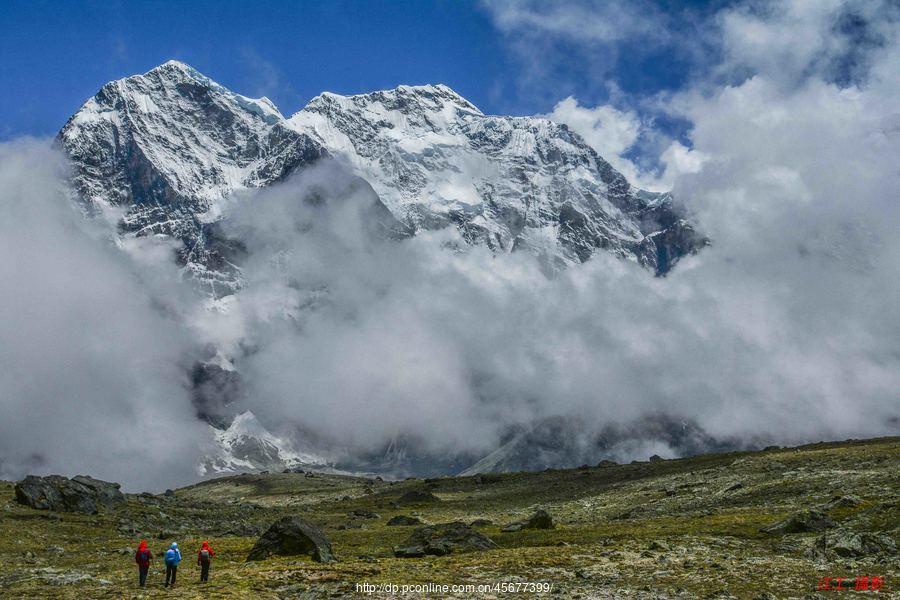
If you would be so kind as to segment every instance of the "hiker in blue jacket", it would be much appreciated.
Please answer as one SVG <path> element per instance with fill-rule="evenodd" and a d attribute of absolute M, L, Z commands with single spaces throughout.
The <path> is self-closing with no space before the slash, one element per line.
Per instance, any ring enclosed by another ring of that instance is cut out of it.
<path fill-rule="evenodd" d="M 166 569 L 166 587 L 173 586 L 175 585 L 178 565 L 182 559 L 177 543 L 173 542 L 170 547 L 166 552 L 164 557 Z"/>

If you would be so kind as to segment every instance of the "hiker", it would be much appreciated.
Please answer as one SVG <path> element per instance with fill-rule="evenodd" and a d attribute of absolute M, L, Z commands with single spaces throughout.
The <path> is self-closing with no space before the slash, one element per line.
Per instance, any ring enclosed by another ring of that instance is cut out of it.
<path fill-rule="evenodd" d="M 178 565 L 182 559 L 177 543 L 173 542 L 165 554 L 166 576 L 166 587 L 173 586 L 175 585 Z"/>
<path fill-rule="evenodd" d="M 203 541 L 200 549 L 198 553 L 198 564 L 201 567 L 200 582 L 207 582 L 209 577 L 209 572 L 211 560 L 215 555 L 208 542 L 209 541 Z"/>
<path fill-rule="evenodd" d="M 149 549 L 145 540 L 141 540 L 135 555 L 135 562 L 137 563 L 139 570 L 139 587 L 145 587 L 150 562 L 153 556 Z"/>

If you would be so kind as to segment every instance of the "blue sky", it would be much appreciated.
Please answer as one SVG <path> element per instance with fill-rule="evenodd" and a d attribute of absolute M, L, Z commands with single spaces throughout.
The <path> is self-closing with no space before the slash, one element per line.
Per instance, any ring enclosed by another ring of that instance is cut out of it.
<path fill-rule="evenodd" d="M 694 18 L 721 3 L 648 3 L 654 18 L 645 21 L 670 30 L 641 35 L 582 40 L 569 49 L 570 40 L 556 40 L 539 26 L 510 24 L 510 13 L 518 5 L 482 4 L 468 1 L 320 2 L 141 2 L 89 1 L 83 2 L 5 1 L 0 6 L 0 140 L 23 135 L 53 135 L 86 98 L 107 81 L 145 71 L 171 58 L 182 60 L 235 91 L 251 96 L 268 95 L 286 115 L 299 109 L 311 98 L 324 90 L 348 94 L 394 87 L 399 84 L 446 83 L 487 112 L 502 114 L 532 114 L 549 112 L 562 98 L 574 94 L 582 105 L 592 106 L 608 99 L 611 87 L 639 97 L 681 86 L 697 63 L 696 56 L 666 42 L 673 29 L 689 29 Z M 603 19 L 619 19 L 599 9 L 587 19 L 601 26 Z"/>

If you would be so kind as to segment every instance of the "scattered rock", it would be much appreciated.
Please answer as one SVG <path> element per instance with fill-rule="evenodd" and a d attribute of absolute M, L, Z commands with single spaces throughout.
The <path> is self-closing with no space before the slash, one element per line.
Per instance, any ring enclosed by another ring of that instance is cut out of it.
<path fill-rule="evenodd" d="M 143 504 L 149 504 L 153 505 L 158 506 L 160 502 L 160 498 L 148 492 L 142 492 L 136 496 L 136 499 Z"/>
<path fill-rule="evenodd" d="M 488 519 L 480 518 L 472 521 L 470 524 L 471 527 L 477 527 L 492 526 L 494 522 Z"/>
<path fill-rule="evenodd" d="M 419 525 L 423 523 L 420 519 L 415 517 L 403 515 L 399 515 L 390 519 L 387 523 L 388 526 L 410 526 Z"/>
<path fill-rule="evenodd" d="M 86 476 L 78 476 L 72 479 L 56 475 L 41 477 L 30 475 L 15 485 L 15 495 L 17 502 L 35 509 L 96 514 L 99 506 L 112 507 L 125 501 L 124 495 L 119 491 L 119 484 L 100 481 Z"/>
<path fill-rule="evenodd" d="M 169 497 L 173 497 L 175 496 L 175 492 L 171 489 L 166 489 L 164 493 L 164 496 Z"/>
<path fill-rule="evenodd" d="M 853 507 L 860 505 L 863 502 L 858 498 L 851 495 L 844 496 L 835 496 L 825 504 L 823 505 L 822 509 L 828 510 L 836 508 Z"/>
<path fill-rule="evenodd" d="M 90 581 L 94 579 L 90 574 L 78 571 L 66 571 L 49 567 L 38 569 L 34 571 L 38 578 L 42 579 L 51 585 L 63 586 L 85 581 Z"/>
<path fill-rule="evenodd" d="M 807 510 L 792 515 L 768 527 L 762 528 L 761 531 L 765 533 L 778 534 L 785 534 L 824 531 L 826 529 L 835 527 L 836 523 L 828 516 L 820 512 L 811 510 Z"/>
<path fill-rule="evenodd" d="M 371 511 L 359 510 L 354 510 L 349 513 L 349 516 L 358 518 L 367 519 L 379 519 L 381 518 L 380 514 Z"/>
<path fill-rule="evenodd" d="M 461 521 L 421 527 L 416 529 L 402 547 L 396 548 L 394 552 L 395 556 L 406 558 L 422 557 L 427 555 L 442 556 L 455 551 L 468 551 L 485 550 L 497 547 L 491 539 L 476 531 Z"/>
<path fill-rule="evenodd" d="M 727 492 L 735 491 L 744 487 L 742 482 L 738 481 L 733 483 L 727 487 L 722 491 Z"/>
<path fill-rule="evenodd" d="M 287 516 L 272 524 L 266 532 L 259 538 L 248 556 L 247 560 L 261 560 L 273 554 L 282 555 L 295 555 L 306 554 L 311 556 L 317 562 L 331 562 L 335 560 L 330 542 L 322 531 L 315 525 L 295 516 Z"/>
<path fill-rule="evenodd" d="M 597 465 L 597 467 L 602 468 L 606 468 L 616 466 L 619 464 L 614 461 L 606 459 L 602 459 Z"/>
<path fill-rule="evenodd" d="M 440 498 L 429 492 L 417 490 L 411 490 L 402 495 L 397 501 L 400 504 L 415 504 L 440 502 Z"/>
<path fill-rule="evenodd" d="M 829 558 L 836 556 L 846 558 L 871 556 L 884 554 L 889 555 L 897 555 L 897 545 L 890 536 L 880 533 L 838 531 L 831 533 L 826 533 L 816 539 L 809 554 L 811 558 Z"/>
<path fill-rule="evenodd" d="M 654 454 L 649 457 L 649 462 L 660 462 L 664 460 L 660 455 Z"/>
<path fill-rule="evenodd" d="M 551 516 L 546 510 L 540 509 L 527 519 L 522 521 L 511 523 L 502 528 L 501 532 L 513 532 L 525 529 L 551 529 L 555 527 Z"/>

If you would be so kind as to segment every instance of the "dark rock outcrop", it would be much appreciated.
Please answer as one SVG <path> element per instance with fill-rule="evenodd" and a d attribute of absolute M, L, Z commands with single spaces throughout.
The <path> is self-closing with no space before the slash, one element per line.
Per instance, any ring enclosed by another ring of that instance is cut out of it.
<path fill-rule="evenodd" d="M 107 482 L 83 475 L 79 475 L 72 478 L 72 481 L 80 484 L 88 488 L 93 491 L 95 498 L 99 503 L 108 508 L 112 508 L 117 505 L 124 503 L 126 499 L 124 495 L 120 490 L 120 484 L 112 482 Z"/>
<path fill-rule="evenodd" d="M 296 516 L 287 516 L 272 524 L 269 528 L 258 540 L 248 555 L 247 560 L 262 560 L 271 555 L 309 555 L 317 562 L 331 562 L 335 560 L 330 541 L 317 526 Z"/>
<path fill-rule="evenodd" d="M 440 502 L 440 498 L 429 492 L 417 490 L 412 490 L 402 495 L 397 501 L 400 504 L 419 504 Z"/>
<path fill-rule="evenodd" d="M 387 523 L 388 526 L 409 526 L 420 525 L 423 523 L 420 518 L 404 515 L 399 515 L 390 519 Z"/>
<path fill-rule="evenodd" d="M 497 547 L 495 543 L 489 538 L 462 522 L 451 522 L 417 528 L 403 546 L 394 549 L 394 553 L 396 557 L 411 558 L 420 557 L 428 555 L 443 556 L 455 551 L 460 552 L 485 550 Z"/>
<path fill-rule="evenodd" d="M 762 528 L 761 531 L 765 533 L 776 534 L 786 534 L 812 532 L 822 531 L 836 526 L 836 523 L 828 516 L 820 512 L 812 510 L 807 510 L 792 515 L 768 527 Z"/>
<path fill-rule="evenodd" d="M 475 481 L 477 484 L 482 485 L 496 484 L 502 481 L 502 476 L 498 474 L 487 473 L 483 473 L 476 476 Z"/>
<path fill-rule="evenodd" d="M 555 527 L 551 516 L 546 510 L 540 509 L 529 518 L 521 521 L 510 523 L 503 527 L 501 531 L 506 532 L 513 532 L 525 529 L 551 529 Z"/>
<path fill-rule="evenodd" d="M 15 485 L 15 497 L 19 503 L 36 509 L 66 512 L 78 512 L 88 514 L 96 514 L 101 506 L 108 508 L 124 503 L 125 498 L 119 489 L 119 484 L 99 480 L 86 476 L 77 476 L 72 479 L 56 475 L 42 477 L 30 475 Z"/>

